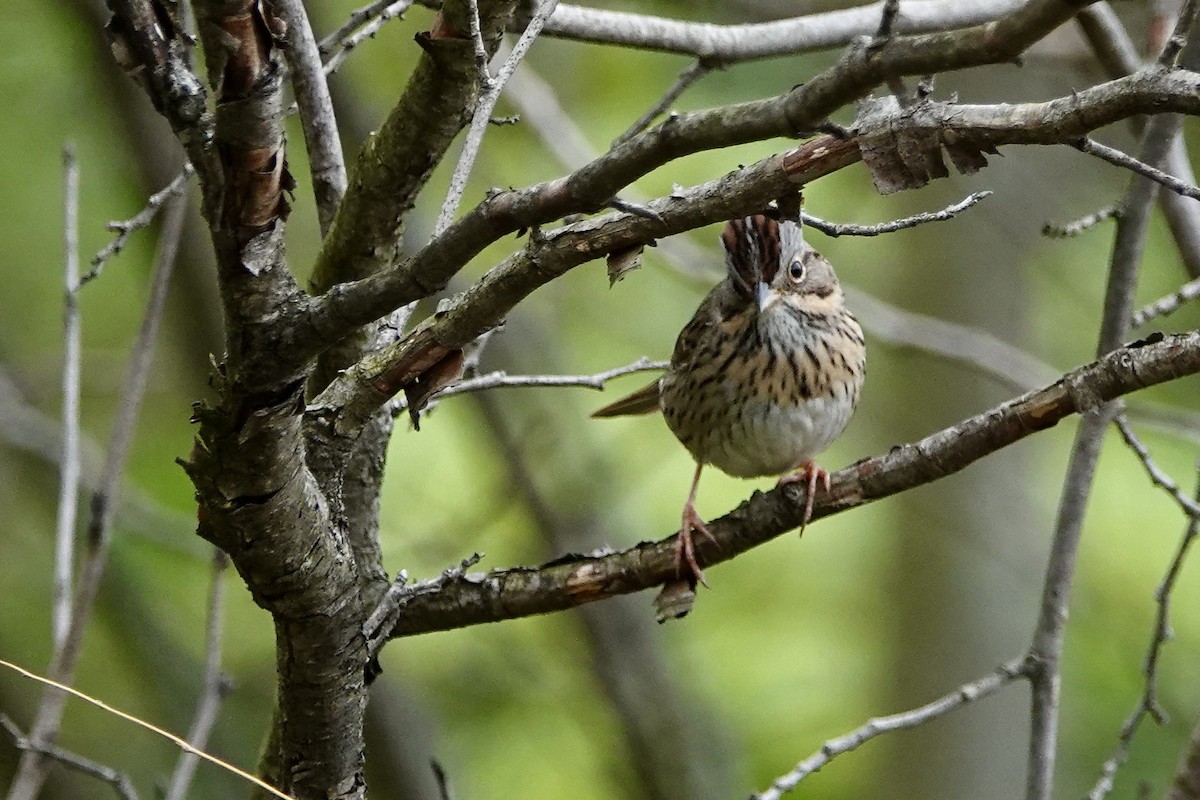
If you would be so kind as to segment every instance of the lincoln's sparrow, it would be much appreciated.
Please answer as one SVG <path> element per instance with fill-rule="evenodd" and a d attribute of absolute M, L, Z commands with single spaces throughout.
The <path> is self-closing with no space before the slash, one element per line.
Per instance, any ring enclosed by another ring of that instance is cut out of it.
<path fill-rule="evenodd" d="M 812 460 L 844 430 L 858 402 L 865 372 L 865 342 L 860 326 L 844 304 L 843 292 L 830 263 L 803 241 L 800 225 L 761 215 L 728 221 L 721 236 L 729 276 L 711 291 L 678 338 L 668 370 L 658 381 L 594 413 L 602 417 L 663 411 L 668 426 L 698 462 L 683 514 L 676 554 L 678 571 L 686 564 L 695 580 L 704 581 L 695 558 L 692 531 L 712 537 L 693 505 L 703 464 L 712 464 L 733 477 L 755 477 L 785 473 L 779 483 L 806 482 L 807 496 L 801 531 L 810 519 L 818 480 L 829 490 L 829 474 Z"/>

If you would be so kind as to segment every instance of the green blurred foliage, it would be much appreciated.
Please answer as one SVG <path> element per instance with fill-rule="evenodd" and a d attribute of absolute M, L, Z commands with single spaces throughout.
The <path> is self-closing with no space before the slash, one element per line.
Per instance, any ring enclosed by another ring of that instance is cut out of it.
<path fill-rule="evenodd" d="M 715 569 L 692 617 L 658 631 L 684 697 L 718 721 L 739 795 L 762 787 L 825 741 L 873 716 L 921 704 L 1020 653 L 1029 642 L 1072 421 L 937 484 L 815 525 L 801 541 L 791 534 Z M 829 220 L 873 222 L 935 208 L 985 187 L 997 194 L 958 220 L 873 239 L 815 239 L 848 284 L 910 310 L 981 327 L 1062 370 L 1088 360 L 1094 351 L 1111 227 L 1063 242 L 1039 237 L 1044 220 L 1069 220 L 1119 196 L 1127 177 L 1066 148 L 1013 149 L 978 176 L 953 178 L 920 191 L 881 198 L 858 165 L 821 181 L 806 192 L 810 210 Z M 169 140 L 130 141 L 127 122 L 139 110 L 118 95 L 86 0 L 49 4 L 17 0 L 0 26 L 0 91 L 10 110 L 0 120 L 0 239 L 6 243 L 0 304 L 0 365 L 32 407 L 57 415 L 61 350 L 61 147 L 73 141 L 83 168 L 82 244 L 85 257 L 109 240 L 104 223 L 136 212 L 148 190 L 140 160 L 148 149 L 174 150 Z M 127 476 L 130 492 L 117 524 L 110 570 L 76 685 L 109 703 L 181 733 L 187 729 L 200 683 L 209 559 L 191 529 L 191 487 L 172 461 L 190 449 L 189 404 L 205 395 L 205 344 L 217 341 L 203 271 L 210 256 L 201 238 L 174 290 Z M 597 687 L 575 617 L 559 615 L 397 641 L 384 654 L 384 685 L 402 688 L 433 722 L 432 746 L 462 797 L 613 797 L 628 782 L 620 725 Z M 1184 527 L 1181 517 L 1114 433 L 1107 444 L 1087 523 L 1066 649 L 1060 787 L 1076 796 L 1093 781 L 1142 685 L 1141 665 L 1154 614 L 1153 591 Z M 536 562 L 550 556 L 472 402 L 462 397 L 442 402 L 417 434 L 399 425 L 391 451 L 383 517 L 385 565 L 423 578 L 479 550 L 487 567 Z M 591 422 L 586 415 L 603 400 L 585 389 L 506 390 L 498 396 L 546 495 L 564 515 L 602 519 L 613 547 L 672 532 L 693 466 L 657 419 Z M 538 372 L 590 373 L 646 355 L 664 357 L 706 288 L 649 251 L 644 268 L 609 290 L 602 262 L 588 264 L 534 294 L 506 322 L 503 354 L 483 367 Z M 970 788 L 972 797 L 1010 797 L 1022 786 L 1027 691 L 1016 686 L 924 729 L 875 741 L 803 783 L 796 797 L 924 797 L 932 786 Z M 873 339 L 864 406 L 824 461 L 834 468 L 938 429 L 1008 398 L 1012 390 L 972 368 Z M 0 560 L 0 657 L 39 669 L 47 662 L 56 471 L 44 458 L 0 441 L 0 507 L 6 508 L 5 559 Z M 599 151 L 660 96 L 687 61 L 676 57 L 544 39 L 529 58 Z M 146 295 L 154 236 L 142 233 L 83 294 L 85 431 L 99 443 L 108 435 L 124 365 Z M 253 765 L 272 702 L 274 657 L 270 619 L 250 602 L 235 574 L 226 574 L 225 667 L 235 683 L 209 749 L 239 764 Z M 1143 779 L 1163 787 L 1200 708 L 1197 565 L 1182 574 L 1158 686 L 1171 723 L 1140 735 L 1116 789 L 1124 797 Z M 416 8 L 353 54 L 334 87 L 358 124 L 376 125 L 403 86 L 431 12 Z M 984 102 L 1055 96 L 1099 79 L 1070 43 L 1035 53 L 1023 71 L 1010 66 L 939 78 L 939 95 Z M 94 709 L 70 705 L 62 745 L 127 771 L 148 797 L 177 757 L 171 746 Z M 685 111 L 784 92 L 834 60 L 829 53 L 741 65 L 705 77 L 677 103 Z M 465 202 L 477 201 L 489 186 L 524 186 L 563 173 L 534 130 L 520 124 L 491 129 Z M 637 182 L 639 191 L 655 196 L 707 180 L 790 145 L 779 139 L 680 159 Z M 287 243 L 298 279 L 306 277 L 318 240 L 299 130 L 290 125 L 290 165 L 299 182 Z M 1136 425 L 1161 466 L 1187 488 L 1194 480 L 1197 433 Z M 1155 222 L 1138 299 L 1151 300 L 1176 288 L 1183 273 L 1164 225 Z M 711 470 L 701 485 L 700 513 L 717 516 L 771 481 L 736 481 Z M 0 711 L 25 725 L 38 697 L 36 686 L 0 675 Z M 1197 411 L 1195 378 L 1143 393 L 1129 402 Z M 453 163 L 441 165 L 410 228 L 414 245 L 427 234 Z M 740 19 L 734 8 L 661 2 L 648 10 L 714 20 Z M 220 797 L 241 789 L 235 779 L 203 766 L 193 798 Z M 95 784 L 59 769 L 46 796 L 97 796 Z M 521 244 L 510 239 L 490 248 L 463 271 L 460 288 Z M 713 256 L 701 269 L 719 278 L 714 228 L 688 233 Z M 318 30 L 330 30 L 354 5 L 340 1 L 319 8 Z M 1195 306 L 1150 327 L 1176 331 L 1200 324 Z M 16 763 L 12 747 L 0 742 L 0 786 Z M 376 742 L 368 758 L 384 761 L 405 742 Z M 1107 137 L 1130 147 L 1128 131 L 1115 127 Z M 343 123 L 350 156 L 358 142 Z"/>

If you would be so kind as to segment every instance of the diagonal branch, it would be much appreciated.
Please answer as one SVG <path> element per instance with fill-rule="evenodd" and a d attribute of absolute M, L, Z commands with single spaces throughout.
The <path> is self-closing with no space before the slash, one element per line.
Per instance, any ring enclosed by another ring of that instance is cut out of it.
<path fill-rule="evenodd" d="M 1200 187 L 1188 183 L 1153 166 L 1120 151 L 1102 144 L 1088 137 L 1084 137 L 1073 145 L 1080 151 L 1095 156 L 1116 166 L 1121 167 L 1158 183 L 1177 194 L 1194 199 L 1200 199 Z"/>
<path fill-rule="evenodd" d="M 1183 304 L 1200 297 L 1200 278 L 1196 278 L 1184 284 L 1175 292 L 1159 299 L 1145 306 L 1134 313 L 1131 323 L 1133 327 L 1140 327 L 1156 317 L 1168 315 L 1179 309 Z"/>
<path fill-rule="evenodd" d="M 1071 372 L 1052 385 L 1014 399 L 920 440 L 863 460 L 834 474 L 829 493 L 818 493 L 813 514 L 814 520 L 863 505 L 955 473 L 981 458 L 1075 414 L 1135 390 L 1200 372 L 1200 331 L 1137 342 Z M 659 541 L 645 542 L 619 552 L 567 556 L 537 567 L 521 567 L 467 575 L 455 581 L 425 588 L 427 582 L 415 584 L 388 617 L 393 638 L 550 612 L 649 588 L 675 578 L 674 536 Z M 804 510 L 804 497 L 789 487 L 756 493 L 729 514 L 708 524 L 716 540 L 697 542 L 697 559 L 703 568 L 725 561 L 799 526 Z"/>
<path fill-rule="evenodd" d="M 519 190 L 494 194 L 401 266 L 343 287 L 316 300 L 295 332 L 299 349 L 319 348 L 351 326 L 378 317 L 436 290 L 492 241 L 521 228 L 529 228 L 605 202 L 625 183 L 625 170 L 649 170 L 665 159 L 667 151 L 676 156 L 706 146 L 720 146 L 715 133 L 733 128 L 746 134 L 782 135 L 788 132 L 784 111 L 790 104 L 789 95 L 782 98 L 777 109 L 755 103 L 739 106 L 726 127 L 711 118 L 707 127 L 691 124 L 695 115 L 683 115 L 664 125 L 670 129 L 670 150 L 636 155 L 628 151 L 663 129 L 663 125 L 630 141 L 564 178 Z M 1200 79 L 1195 73 L 1150 71 L 1094 87 L 1050 102 L 1015 105 L 961 105 L 928 101 L 874 124 L 923 140 L 967 143 L 982 150 L 1009 144 L 1071 143 L 1087 132 L 1138 113 L 1169 110 L 1200 114 L 1200 99 L 1194 88 Z M 574 263 L 764 207 L 768 201 L 862 158 L 857 140 L 820 137 L 801 146 L 794 155 L 774 157 L 774 171 L 766 162 L 650 204 L 657 217 L 600 217 L 562 230 L 597 232 L 604 227 L 606 247 L 594 250 L 578 240 L 572 241 L 581 256 Z M 779 127 L 756 131 L 756 126 L 771 121 Z M 567 246 L 567 240 L 559 238 L 555 246 Z"/>
<path fill-rule="evenodd" d="M 385 121 L 364 146 L 353 169 L 351 185 L 315 265 L 309 289 L 319 294 L 342 282 L 361 279 L 398 260 L 404 224 L 417 196 L 453 139 L 471 118 L 480 89 L 480 78 L 469 30 L 467 2 L 446 2 L 432 29 L 416 37 L 423 53 L 403 93 Z M 482 40 L 493 54 L 516 0 L 491 0 L 479 4 Z"/>
<path fill-rule="evenodd" d="M 752 796 L 751 800 L 779 800 L 784 794 L 793 790 L 803 779 L 821 769 L 838 756 L 856 749 L 877 736 L 899 730 L 911 729 L 943 716 L 965 705 L 989 696 L 1028 674 L 1026 659 L 1022 657 L 1003 664 L 989 675 L 961 686 L 956 690 L 920 707 L 887 716 L 873 718 L 857 729 L 845 735 L 826 741 L 817 752 L 800 762 L 789 772 L 775 780 L 767 790 Z"/>
<path fill-rule="evenodd" d="M 457 210 L 480 148 L 494 108 L 506 83 L 541 31 L 547 19 L 553 12 L 558 0 L 542 0 L 519 39 L 508 55 L 495 78 L 487 77 L 487 54 L 480 36 L 471 36 L 477 47 L 477 60 L 484 59 L 477 65 L 481 73 L 481 84 L 484 90 L 477 103 L 459 159 L 452 174 L 449 188 L 434 225 L 435 236 L 444 232 Z M 479 31 L 478 9 L 476 5 L 471 3 L 473 34 Z"/>
<path fill-rule="evenodd" d="M 383 252 L 374 263 L 391 267 L 377 275 L 329 294 L 316 303 L 304 320 L 312 329 L 299 331 L 301 353 L 344 335 L 348 326 L 360 325 L 440 289 L 468 261 L 504 234 L 541 225 L 570 214 L 600 209 L 632 181 L 674 159 L 693 153 L 778 136 L 797 136 L 816 129 L 833 111 L 863 96 L 890 77 L 913 74 L 920 75 L 1011 60 L 1078 10 L 1079 3 L 1062 0 L 1035 0 L 995 22 L 954 32 L 896 37 L 876 52 L 852 46 L 836 64 L 784 95 L 696 113 L 676 115 L 651 130 L 627 140 L 568 176 L 521 190 L 495 193 L 449 228 L 414 258 L 400 264 Z M 1107 84 L 1063 101 L 1057 110 L 1079 113 L 1074 121 L 1061 120 L 1064 126 L 1078 128 L 1078 136 L 1094 128 L 1084 109 L 1097 100 L 1096 90 L 1112 92 L 1118 84 Z M 1168 83 L 1177 91 L 1179 104 L 1195 99 L 1192 87 L 1173 83 L 1171 73 L 1132 81 L 1143 89 L 1156 88 L 1156 109 L 1172 102 L 1162 96 Z M 1117 119 L 1139 111 L 1148 98 L 1126 83 L 1119 85 L 1135 109 L 1117 113 Z M 321 264 L 355 251 L 327 245 Z M 470 43 L 463 39 L 465 70 L 475 73 Z M 1112 111 L 1125 103 L 1110 95 L 1104 106 Z M 1039 133 L 1035 130 L 1009 140 L 1016 141 Z M 377 236 L 365 239 L 373 244 L 383 240 Z M 363 241 L 353 241 L 354 248 L 362 248 Z M 992 117 L 1004 116 L 994 108 Z"/>
<path fill-rule="evenodd" d="M 352 432 L 371 411 L 447 357 L 502 320 L 515 305 L 535 289 L 580 264 L 607 253 L 649 243 L 660 237 L 763 208 L 771 201 L 861 158 L 858 142 L 829 136 L 812 140 L 793 151 L 771 157 L 712 182 L 651 202 L 654 216 L 612 214 L 590 219 L 543 234 L 491 271 L 466 292 L 420 325 L 408 338 L 377 351 L 338 377 L 314 404 L 345 414 L 340 427 Z M 1193 88 L 1197 75 L 1181 72 L 1166 74 L 1154 72 L 1133 76 L 1043 104 L 1019 106 L 972 106 L 927 102 L 875 124 L 919 138 L 932 136 L 955 142 L 955 147 L 986 149 L 1000 144 L 1073 141 L 1079 127 L 1100 126 L 1151 105 L 1161 108 L 1164 96 L 1177 94 L 1180 104 L 1200 110 L 1200 99 Z M 368 309 L 389 310 L 384 302 L 393 273 L 364 281 L 330 295 L 317 319 L 323 322 L 308 334 L 327 338 L 354 313 Z M 436 259 L 448 248 L 461 248 L 470 237 L 465 228 L 495 226 L 504 219 L 502 201 L 520 193 L 507 193 L 484 204 L 493 213 L 469 214 L 409 262 L 410 271 L 445 266 Z M 402 283 L 406 299 L 417 299 L 424 291 Z M 368 287 L 378 288 L 377 294 L 359 293 Z M 556 203 L 556 194 L 543 198 L 543 202 Z M 1175 87 L 1164 93 L 1162 80 Z"/>

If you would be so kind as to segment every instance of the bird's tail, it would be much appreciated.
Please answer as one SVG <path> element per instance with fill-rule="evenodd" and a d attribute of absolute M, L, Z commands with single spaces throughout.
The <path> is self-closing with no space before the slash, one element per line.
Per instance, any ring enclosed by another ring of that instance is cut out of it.
<path fill-rule="evenodd" d="M 643 388 L 593 412 L 592 417 L 610 417 L 647 414 L 660 410 L 659 401 L 659 381 L 656 380 Z"/>

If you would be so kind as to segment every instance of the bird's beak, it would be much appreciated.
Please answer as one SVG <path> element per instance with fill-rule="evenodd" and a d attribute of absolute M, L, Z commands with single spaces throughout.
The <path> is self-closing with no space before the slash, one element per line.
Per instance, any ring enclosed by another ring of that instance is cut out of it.
<path fill-rule="evenodd" d="M 775 294 L 770 289 L 766 283 L 762 281 L 757 281 L 754 286 L 754 293 L 759 312 L 765 311 L 771 304 L 775 298 Z"/>

